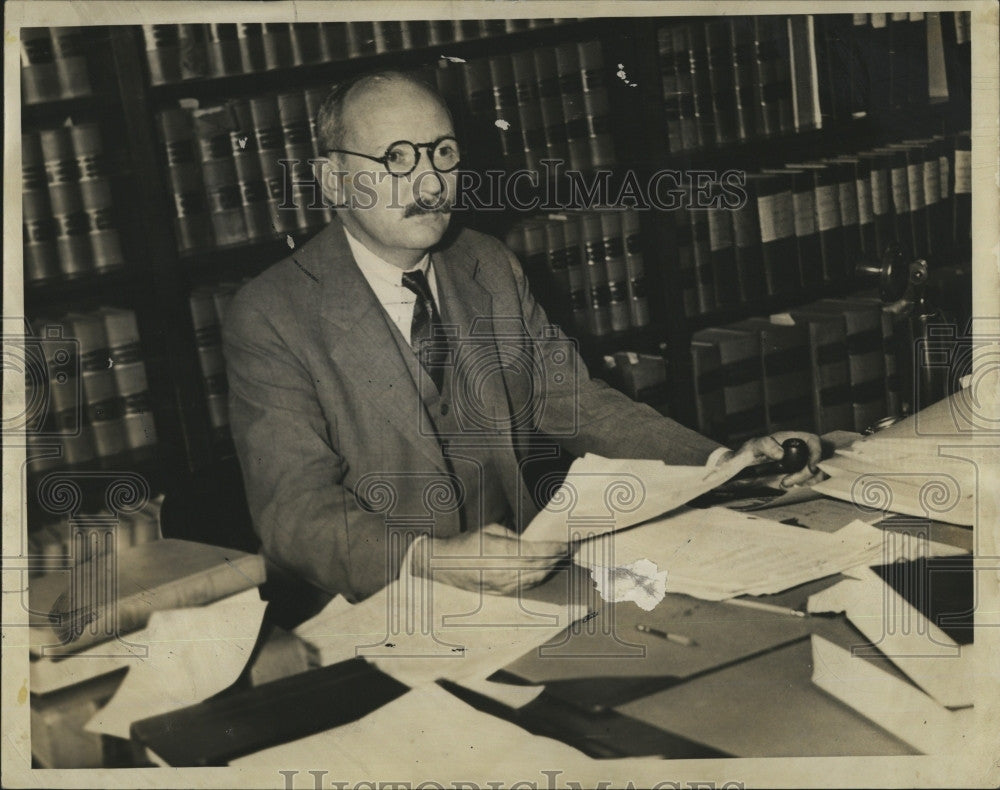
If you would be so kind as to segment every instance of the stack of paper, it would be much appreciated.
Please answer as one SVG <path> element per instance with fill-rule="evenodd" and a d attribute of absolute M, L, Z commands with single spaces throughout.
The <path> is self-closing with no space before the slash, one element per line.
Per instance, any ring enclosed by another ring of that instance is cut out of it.
<path fill-rule="evenodd" d="M 666 591 L 682 593 L 706 600 L 722 600 L 742 595 L 771 594 L 855 567 L 924 556 L 964 554 L 963 550 L 936 543 L 889 539 L 886 532 L 857 520 L 833 533 L 816 532 L 717 507 L 703 510 L 687 509 L 672 516 L 582 542 L 576 551 L 576 563 L 589 568 L 627 567 L 644 558 L 666 573 Z"/>
<path fill-rule="evenodd" d="M 562 485 L 524 531 L 523 538 L 530 541 L 554 541 L 571 542 L 631 526 L 672 511 L 724 483 L 754 460 L 752 456 L 739 455 L 716 467 L 694 466 L 669 466 L 658 460 L 610 459 L 592 454 L 587 454 L 573 463 Z"/>
<path fill-rule="evenodd" d="M 820 463 L 820 468 L 831 477 L 816 485 L 815 491 L 853 503 L 872 512 L 895 512 L 957 524 L 971 526 L 975 518 L 976 465 L 967 460 L 950 457 L 939 449 L 943 444 L 941 438 L 884 438 L 877 436 L 855 442 L 849 449 L 838 449 L 832 458 Z"/>
<path fill-rule="evenodd" d="M 973 683 L 976 676 L 974 645 L 959 646 L 869 569 L 859 569 L 853 577 L 809 598 L 809 612 L 845 612 L 849 620 L 872 642 L 873 646 L 854 646 L 851 651 L 813 635 L 813 683 L 917 749 L 926 753 L 951 753 L 962 745 L 972 723 Z M 909 684 L 878 666 L 890 661 L 914 683 Z"/>
<path fill-rule="evenodd" d="M 324 666 L 361 655 L 381 670 L 410 686 L 426 685 L 440 678 L 459 681 L 481 681 L 521 655 L 543 643 L 587 614 L 586 606 L 578 603 L 554 604 L 519 596 L 502 596 L 464 590 L 448 585 L 411 576 L 404 571 L 398 580 L 366 600 L 353 606 L 338 597 L 315 617 L 294 630 L 315 652 L 319 663 Z"/>

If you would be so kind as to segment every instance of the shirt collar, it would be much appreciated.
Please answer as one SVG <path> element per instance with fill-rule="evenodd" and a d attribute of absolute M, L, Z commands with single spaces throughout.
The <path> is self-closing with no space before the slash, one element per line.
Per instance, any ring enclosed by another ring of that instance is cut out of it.
<path fill-rule="evenodd" d="M 421 271 L 427 276 L 430 266 L 430 257 L 427 253 L 413 266 L 405 270 L 385 260 L 370 250 L 344 227 L 344 232 L 352 254 L 360 269 L 369 279 L 374 278 L 387 284 L 401 286 L 403 272 Z"/>

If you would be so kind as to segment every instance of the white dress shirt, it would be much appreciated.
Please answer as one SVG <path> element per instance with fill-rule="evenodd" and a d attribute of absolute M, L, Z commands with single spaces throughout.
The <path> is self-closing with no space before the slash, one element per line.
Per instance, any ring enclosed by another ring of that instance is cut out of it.
<path fill-rule="evenodd" d="M 345 235 L 355 261 L 383 308 L 402 334 L 407 343 L 410 343 L 410 335 L 416 295 L 402 284 L 402 276 L 405 271 L 423 271 L 428 280 L 431 291 L 439 310 L 440 304 L 433 267 L 431 267 L 429 254 L 425 254 L 417 264 L 405 270 L 386 261 L 368 249 L 345 228 Z"/>

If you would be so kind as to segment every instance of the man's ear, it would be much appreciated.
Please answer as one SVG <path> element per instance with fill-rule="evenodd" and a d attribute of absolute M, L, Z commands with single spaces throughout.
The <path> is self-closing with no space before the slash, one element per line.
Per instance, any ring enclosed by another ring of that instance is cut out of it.
<path fill-rule="evenodd" d="M 346 201 L 344 186 L 344 180 L 347 175 L 340 167 L 336 157 L 329 159 L 321 159 L 315 162 L 315 175 L 327 203 L 335 207 L 343 205 Z"/>

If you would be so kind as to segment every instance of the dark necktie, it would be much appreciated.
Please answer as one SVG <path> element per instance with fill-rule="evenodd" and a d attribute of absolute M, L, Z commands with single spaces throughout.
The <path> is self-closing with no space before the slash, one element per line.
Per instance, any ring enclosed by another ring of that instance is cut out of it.
<path fill-rule="evenodd" d="M 433 298 L 429 283 L 423 271 L 416 270 L 411 272 L 404 272 L 402 276 L 402 284 L 416 295 L 410 335 L 410 344 L 440 393 L 443 385 L 444 370 L 442 357 L 448 350 L 441 346 L 447 342 L 444 338 L 442 322 Z"/>

